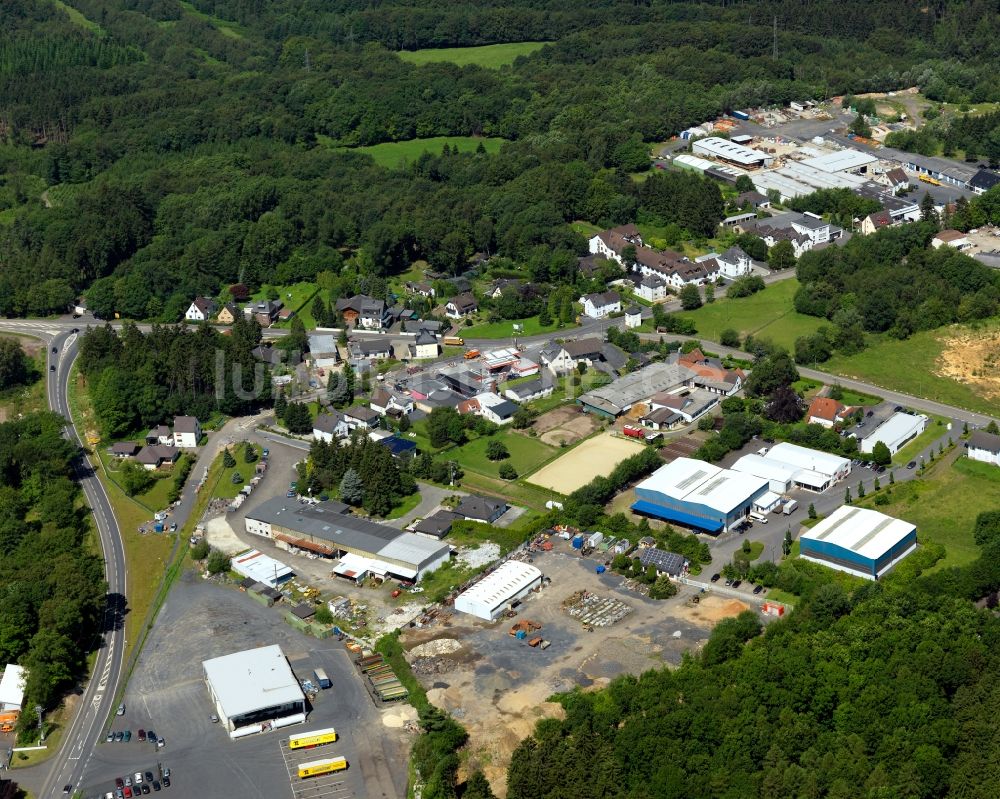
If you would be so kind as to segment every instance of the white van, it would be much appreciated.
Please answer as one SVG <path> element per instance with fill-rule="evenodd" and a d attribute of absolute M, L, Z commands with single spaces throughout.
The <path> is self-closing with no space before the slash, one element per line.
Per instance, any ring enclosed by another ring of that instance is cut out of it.
<path fill-rule="evenodd" d="M 752 520 L 761 524 L 767 524 L 768 520 L 766 516 L 755 511 L 751 511 L 750 516 Z"/>
<path fill-rule="evenodd" d="M 799 503 L 795 500 L 789 500 L 784 504 L 782 513 L 785 515 L 790 515 L 797 507 Z"/>

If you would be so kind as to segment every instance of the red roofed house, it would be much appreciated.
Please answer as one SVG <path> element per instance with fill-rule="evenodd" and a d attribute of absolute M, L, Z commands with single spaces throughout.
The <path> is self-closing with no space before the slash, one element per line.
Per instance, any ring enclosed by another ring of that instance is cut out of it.
<path fill-rule="evenodd" d="M 846 417 L 850 413 L 850 409 L 837 400 L 826 397 L 817 397 L 812 400 L 807 411 L 807 423 L 820 425 L 827 428 L 831 428 Z"/>
<path fill-rule="evenodd" d="M 956 230 L 947 229 L 937 233 L 931 241 L 931 246 L 937 249 L 943 246 L 950 246 L 956 249 L 961 250 L 970 247 L 971 243 L 966 234 Z"/>

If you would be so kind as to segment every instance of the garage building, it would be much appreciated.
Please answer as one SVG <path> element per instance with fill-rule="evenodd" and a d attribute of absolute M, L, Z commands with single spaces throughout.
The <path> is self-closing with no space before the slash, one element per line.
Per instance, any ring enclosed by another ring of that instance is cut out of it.
<path fill-rule="evenodd" d="M 542 584 L 542 572 L 533 565 L 511 560 L 506 562 L 456 597 L 454 604 L 456 610 L 490 621 L 495 620 L 514 603 Z"/>
<path fill-rule="evenodd" d="M 285 564 L 270 557 L 255 549 L 251 549 L 231 558 L 231 568 L 239 574 L 274 589 L 291 579 L 294 575 L 293 570 Z"/>
<path fill-rule="evenodd" d="M 271 645 L 203 661 L 206 684 L 217 714 L 233 739 L 305 721 L 305 698 L 298 681 L 280 647 Z"/>
<path fill-rule="evenodd" d="M 876 580 L 888 572 L 905 557 L 915 550 L 917 544 L 916 529 L 913 524 L 867 509 L 842 505 L 831 515 L 800 536 L 800 555 L 805 559 L 870 580 Z"/>
<path fill-rule="evenodd" d="M 769 480 L 721 468 L 699 460 L 681 457 L 660 468 L 634 488 L 638 500 L 630 507 L 634 512 L 677 523 L 714 534 L 726 531 L 746 517 L 750 512 L 754 502 L 769 491 Z"/>
<path fill-rule="evenodd" d="M 895 455 L 906 443 L 915 438 L 927 427 L 928 417 L 921 414 L 911 414 L 900 412 L 896 412 L 860 441 L 860 451 L 864 453 L 871 453 L 877 443 L 882 442 L 888 447 L 891 455 Z"/>

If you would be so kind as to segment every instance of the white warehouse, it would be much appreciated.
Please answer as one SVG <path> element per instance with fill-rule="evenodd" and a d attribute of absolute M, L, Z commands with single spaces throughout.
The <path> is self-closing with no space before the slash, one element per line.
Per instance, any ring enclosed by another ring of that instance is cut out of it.
<path fill-rule="evenodd" d="M 542 584 L 542 572 L 537 568 L 529 564 L 511 560 L 506 562 L 455 598 L 454 609 L 488 621 L 495 620 L 514 603 Z"/>
<path fill-rule="evenodd" d="M 882 442 L 888 447 L 890 454 L 895 455 L 906 443 L 919 435 L 927 427 L 928 417 L 921 414 L 912 414 L 896 412 L 860 441 L 860 451 L 864 453 L 871 453 L 877 443 Z"/>
<path fill-rule="evenodd" d="M 768 480 L 770 492 L 781 494 L 787 493 L 796 484 L 795 477 L 801 470 L 796 467 L 767 458 L 755 453 L 746 455 L 740 458 L 731 468 L 735 471 L 751 475 Z"/>
<path fill-rule="evenodd" d="M 766 454 L 765 461 L 776 463 L 797 469 L 793 478 L 795 485 L 813 491 L 823 491 L 846 477 L 851 472 L 851 461 L 844 457 L 799 446 L 791 443 L 783 442 L 772 447 Z"/>
<path fill-rule="evenodd" d="M 746 168 L 751 168 L 769 165 L 774 157 L 761 151 L 754 150 L 720 137 L 709 137 L 695 141 L 692 145 L 692 152 L 697 155 L 704 155 Z"/>

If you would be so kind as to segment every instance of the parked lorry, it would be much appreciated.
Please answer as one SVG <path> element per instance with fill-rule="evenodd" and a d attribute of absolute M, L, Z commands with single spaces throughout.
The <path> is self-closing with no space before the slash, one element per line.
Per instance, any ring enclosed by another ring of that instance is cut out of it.
<path fill-rule="evenodd" d="M 15 711 L 13 712 L 8 712 L 0 714 L 0 732 L 7 733 L 13 730 L 18 718 L 19 713 Z"/>
<path fill-rule="evenodd" d="M 645 431 L 641 428 L 629 425 L 625 425 L 622 429 L 623 435 L 634 438 L 645 438 Z"/>
<path fill-rule="evenodd" d="M 783 515 L 790 515 L 797 508 L 798 504 L 797 500 L 788 500 L 783 507 Z"/>
<path fill-rule="evenodd" d="M 454 336 L 447 336 L 443 338 L 443 344 L 446 346 L 464 346 L 464 340 L 462 337 Z"/>

